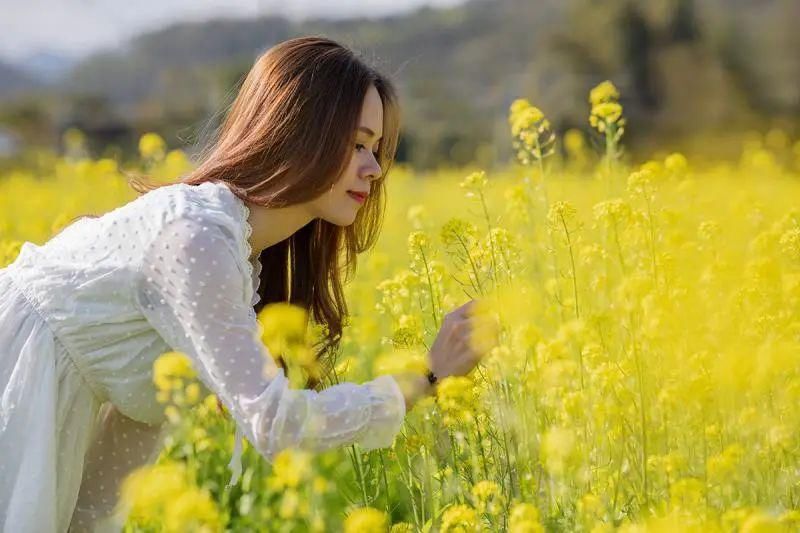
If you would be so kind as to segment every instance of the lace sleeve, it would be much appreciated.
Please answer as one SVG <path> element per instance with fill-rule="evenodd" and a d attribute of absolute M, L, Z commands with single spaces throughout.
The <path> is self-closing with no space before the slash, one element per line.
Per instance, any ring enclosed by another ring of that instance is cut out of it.
<path fill-rule="evenodd" d="M 396 380 L 388 374 L 362 384 L 341 383 L 320 391 L 290 389 L 284 371 L 276 365 L 263 342 L 258 337 L 258 326 L 245 290 L 247 273 L 231 230 L 220 225 L 186 218 L 178 218 L 166 224 L 147 249 L 141 262 L 137 300 L 144 316 L 174 350 L 182 352 L 191 358 L 201 381 L 217 395 L 235 419 L 238 429 L 266 459 L 271 460 L 277 452 L 287 447 L 298 447 L 318 451 L 356 442 L 366 449 L 390 446 L 405 417 L 405 399 Z"/>

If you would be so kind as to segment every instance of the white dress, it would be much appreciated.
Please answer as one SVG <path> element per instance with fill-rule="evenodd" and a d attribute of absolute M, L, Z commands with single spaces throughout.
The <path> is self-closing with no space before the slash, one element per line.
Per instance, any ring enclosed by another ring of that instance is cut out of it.
<path fill-rule="evenodd" d="M 366 449 L 390 446 L 405 417 L 404 397 L 395 379 L 386 375 L 361 384 L 343 383 L 318 391 L 289 389 L 287 379 L 259 340 L 260 330 L 253 307 L 258 301 L 260 261 L 250 258 L 248 207 L 222 182 L 207 182 L 196 186 L 180 183 L 158 188 L 98 218 L 80 218 L 41 247 L 26 241 L 15 261 L 0 272 L 0 531 L 7 533 L 39 533 L 94 530 L 117 502 L 119 482 L 133 469 L 156 458 L 164 414 L 152 380 L 153 362 L 161 353 L 175 349 L 191 357 L 202 384 L 217 395 L 236 421 L 236 448 L 231 464 L 234 483 L 239 474 L 242 435 L 268 460 L 284 447 L 295 446 L 319 451 L 356 442 Z"/>

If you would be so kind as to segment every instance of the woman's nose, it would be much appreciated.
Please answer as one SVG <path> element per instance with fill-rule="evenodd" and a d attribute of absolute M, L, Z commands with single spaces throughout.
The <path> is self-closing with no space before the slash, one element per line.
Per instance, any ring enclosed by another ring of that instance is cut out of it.
<path fill-rule="evenodd" d="M 382 174 L 382 170 L 379 165 L 368 172 L 367 171 L 363 177 L 364 179 L 370 182 L 375 181 L 380 178 Z"/>

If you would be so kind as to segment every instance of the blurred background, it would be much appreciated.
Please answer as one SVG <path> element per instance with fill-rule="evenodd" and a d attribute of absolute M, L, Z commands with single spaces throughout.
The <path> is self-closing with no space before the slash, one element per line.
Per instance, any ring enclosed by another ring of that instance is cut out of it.
<path fill-rule="evenodd" d="M 151 0 L 0 0 L 0 165 L 35 165 L 42 147 L 64 155 L 77 149 L 92 157 L 113 157 L 122 162 L 137 158 L 137 141 L 144 132 L 158 132 L 169 146 L 194 154 L 235 93 L 237 83 L 261 52 L 280 41 L 304 34 L 323 34 L 352 47 L 396 81 L 402 97 L 404 126 L 397 158 L 420 170 L 474 164 L 491 169 L 514 158 L 506 117 L 512 100 L 526 97 L 549 117 L 558 135 L 573 127 L 589 133 L 587 93 L 598 82 L 609 78 L 619 90 L 627 119 L 626 148 L 632 157 L 645 157 L 655 151 L 702 152 L 705 158 L 727 158 L 740 152 L 742 134 L 779 129 L 796 139 L 800 120 L 800 3 L 796 0 L 376 0 L 365 1 Z M 68 131 L 82 130 L 86 142 L 70 145 Z"/>

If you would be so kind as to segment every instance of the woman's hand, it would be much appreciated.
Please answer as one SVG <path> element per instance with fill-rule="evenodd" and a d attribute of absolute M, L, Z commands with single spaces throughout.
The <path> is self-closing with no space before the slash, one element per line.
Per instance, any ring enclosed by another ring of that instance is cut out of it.
<path fill-rule="evenodd" d="M 471 300 L 447 314 L 429 353 L 429 367 L 438 379 L 456 375 L 464 375 L 470 372 L 488 351 L 497 344 L 498 323 L 493 317 L 475 313 L 476 300 Z M 414 373 L 395 374 L 405 398 L 407 412 L 422 397 L 433 392 L 433 387 L 429 382 L 427 376 Z"/>
<path fill-rule="evenodd" d="M 468 374 L 491 348 L 497 344 L 497 337 L 498 325 L 493 317 L 475 313 L 476 300 L 473 299 L 447 314 L 429 353 L 429 364 L 432 371 L 438 379 Z"/>

